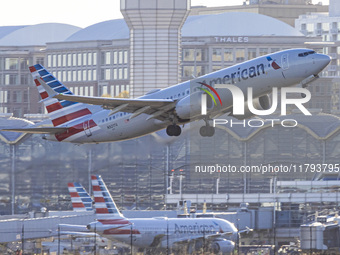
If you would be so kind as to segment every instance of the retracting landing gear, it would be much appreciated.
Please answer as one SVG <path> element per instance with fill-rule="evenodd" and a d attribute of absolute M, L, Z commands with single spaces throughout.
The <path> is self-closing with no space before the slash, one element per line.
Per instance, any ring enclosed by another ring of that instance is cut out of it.
<path fill-rule="evenodd" d="M 205 119 L 206 125 L 201 127 L 199 132 L 202 137 L 212 137 L 215 133 L 215 128 L 209 125 L 209 121 Z"/>
<path fill-rule="evenodd" d="M 167 135 L 170 136 L 179 136 L 181 133 L 181 127 L 175 124 L 171 125 L 169 125 L 166 130 Z"/>

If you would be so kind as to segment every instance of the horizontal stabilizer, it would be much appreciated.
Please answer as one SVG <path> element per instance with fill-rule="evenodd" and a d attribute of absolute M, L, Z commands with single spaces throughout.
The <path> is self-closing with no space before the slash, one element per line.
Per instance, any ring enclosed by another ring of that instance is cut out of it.
<path fill-rule="evenodd" d="M 34 127 L 30 128 L 20 128 L 2 129 L 0 131 L 2 131 L 17 132 L 35 134 L 55 134 L 64 132 L 68 130 L 68 128 L 64 127 Z"/>

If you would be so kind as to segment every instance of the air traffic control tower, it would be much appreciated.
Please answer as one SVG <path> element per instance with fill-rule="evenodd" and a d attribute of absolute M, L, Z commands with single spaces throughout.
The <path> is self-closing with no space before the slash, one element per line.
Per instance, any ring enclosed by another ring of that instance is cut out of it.
<path fill-rule="evenodd" d="M 179 82 L 180 76 L 180 58 L 181 36 L 181 28 L 189 13 L 191 0 L 121 0 L 120 7 L 125 20 L 130 29 L 130 95 L 134 98 L 142 95 L 153 89 L 160 88 L 164 88 Z"/>

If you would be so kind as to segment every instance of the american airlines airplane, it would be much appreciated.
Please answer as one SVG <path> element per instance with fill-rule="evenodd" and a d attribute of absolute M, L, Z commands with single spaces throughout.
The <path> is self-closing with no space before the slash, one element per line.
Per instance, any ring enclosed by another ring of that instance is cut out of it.
<path fill-rule="evenodd" d="M 209 123 L 209 121 L 223 114 L 232 114 L 233 103 L 231 91 L 215 85 L 220 84 L 228 84 L 236 86 L 245 94 L 248 88 L 253 88 L 253 104 L 259 110 L 265 110 L 270 108 L 269 94 L 276 88 L 289 87 L 300 83 L 304 86 L 315 79 L 318 75 L 330 62 L 330 57 L 326 55 L 317 53 L 309 49 L 290 49 L 259 57 L 203 76 L 190 81 L 185 82 L 163 89 L 154 90 L 139 98 L 131 99 L 92 97 L 75 95 L 42 66 L 39 64 L 29 67 L 43 102 L 48 112 L 52 125 L 48 126 L 39 123 L 23 128 L 2 129 L 8 131 L 44 134 L 43 139 L 62 142 L 81 143 L 97 143 L 126 140 L 145 135 L 165 128 L 168 136 L 179 136 L 181 132 L 181 125 L 198 120 L 204 120 L 206 124 L 200 130 L 201 136 L 213 136 L 215 129 Z M 202 94 L 210 95 L 206 103 L 206 113 L 202 115 Z M 254 115 L 245 114 L 237 117 L 240 119 L 248 118 Z"/>
<path fill-rule="evenodd" d="M 237 239 L 238 231 L 233 224 L 223 219 L 217 218 L 168 218 L 164 217 L 150 218 L 134 218 L 128 219 L 123 216 L 118 209 L 101 177 L 102 176 L 91 176 L 97 221 L 91 223 L 87 225 L 87 229 L 109 239 L 139 248 L 154 248 L 179 250 L 184 248 L 188 251 L 192 251 L 196 248 L 203 248 L 212 250 L 217 254 L 224 254 L 232 252 L 235 247 L 235 243 L 231 241 Z M 79 211 L 85 210 L 90 206 L 83 204 L 83 201 L 88 201 L 89 195 L 77 184 L 70 183 L 68 186 L 71 197 L 74 210 Z M 81 229 L 81 226 L 63 225 L 65 227 Z"/>

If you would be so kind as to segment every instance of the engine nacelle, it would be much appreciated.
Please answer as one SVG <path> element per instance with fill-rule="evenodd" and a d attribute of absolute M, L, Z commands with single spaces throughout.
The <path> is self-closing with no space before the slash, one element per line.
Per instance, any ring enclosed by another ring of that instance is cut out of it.
<path fill-rule="evenodd" d="M 262 110 L 266 110 L 270 109 L 271 105 L 271 100 L 269 96 L 270 95 L 266 95 L 253 99 L 253 101 L 252 102 L 255 109 Z M 231 114 L 230 116 L 232 116 L 240 120 L 247 119 L 252 117 L 255 116 L 249 109 L 248 107 L 248 103 L 246 102 L 245 101 L 244 110 L 245 108 L 244 115 L 235 115 Z"/>
<path fill-rule="evenodd" d="M 177 114 L 179 118 L 184 119 L 191 119 L 201 115 L 202 101 L 202 92 L 198 91 L 194 93 L 185 97 L 179 101 L 176 105 L 175 109 Z M 213 105 L 209 97 L 208 96 L 207 101 L 207 108 L 208 110 L 213 107 Z"/>
<path fill-rule="evenodd" d="M 234 251 L 235 247 L 235 243 L 229 240 L 224 239 L 220 239 L 222 240 L 214 241 L 212 244 L 212 248 L 214 253 L 217 254 L 221 253 L 223 254 L 228 253 L 232 253 Z"/>

